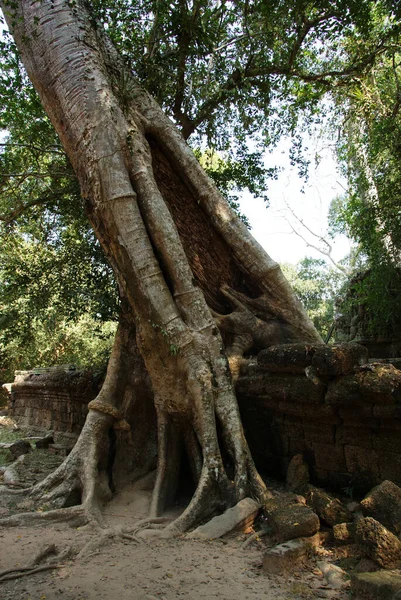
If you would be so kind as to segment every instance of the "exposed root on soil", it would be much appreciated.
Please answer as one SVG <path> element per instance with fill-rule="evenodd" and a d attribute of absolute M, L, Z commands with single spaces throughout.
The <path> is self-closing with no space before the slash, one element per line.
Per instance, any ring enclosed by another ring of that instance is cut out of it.
<path fill-rule="evenodd" d="M 142 529 L 146 528 L 150 528 L 153 526 L 160 526 L 162 527 L 172 520 L 166 517 L 149 517 L 141 520 L 136 523 L 134 528 L 130 530 L 132 533 L 136 533 Z"/>
<path fill-rule="evenodd" d="M 12 497 L 16 502 L 17 508 L 28 511 L 0 519 L 0 526 L 39 526 L 44 523 L 68 523 L 72 526 L 80 526 L 91 521 L 102 522 L 100 507 L 100 502 L 111 493 L 98 469 L 102 445 L 97 434 L 100 427 L 107 431 L 109 417 L 91 411 L 87 419 L 84 429 L 78 442 L 70 454 L 62 464 L 42 481 L 30 488 L 21 490 L 12 490 Z"/>
<path fill-rule="evenodd" d="M 32 488 L 23 483 L 15 482 L 4 482 L 3 485 L 7 488 L 23 491 L 28 491 Z"/>
<path fill-rule="evenodd" d="M 113 425 L 121 422 L 121 415 L 114 406 L 118 379 L 122 363 L 121 334 L 119 329 L 110 359 L 106 379 L 99 395 L 89 406 L 89 413 L 79 439 L 71 452 L 62 464 L 40 482 L 29 488 L 7 491 L 14 501 L 21 497 L 21 502 L 16 501 L 16 508 L 29 511 L 0 519 L 0 526 L 39 526 L 44 523 L 57 523 L 66 522 L 74 526 L 80 526 L 93 521 L 102 524 L 101 505 L 112 496 L 106 471 L 109 446 L 108 432 Z"/>
<path fill-rule="evenodd" d="M 141 541 L 138 537 L 132 534 L 124 533 L 124 531 L 121 535 L 122 539 L 129 540 L 127 541 L 132 541 L 136 543 L 140 543 Z"/>
<path fill-rule="evenodd" d="M 66 523 L 74 527 L 81 526 L 89 522 L 88 515 L 83 505 L 80 505 L 72 507 L 40 512 L 26 512 L 17 514 L 0 519 L 0 527 L 40 527 L 47 523 Z"/>
<path fill-rule="evenodd" d="M 21 568 L 13 570 L 8 571 L 9 574 L 4 574 L 8 572 L 3 572 L 3 577 L 0 573 L 0 583 L 11 580 L 17 579 L 23 577 L 32 575 L 36 573 L 48 570 L 57 569 L 62 567 L 63 565 L 56 564 L 52 565 L 44 565 L 37 567 L 33 569 L 29 568 Z"/>
<path fill-rule="evenodd" d="M 48 570 L 60 568 L 64 565 L 59 563 L 69 557 L 71 553 L 70 547 L 67 547 L 64 551 L 59 554 L 57 548 L 53 543 L 42 548 L 32 560 L 29 564 L 23 567 L 19 567 L 12 569 L 8 569 L 0 572 L 0 583 L 11 580 L 17 579 L 23 577 L 32 575 L 36 573 Z M 38 564 L 50 556 L 54 556 L 47 564 L 43 565 Z"/>
<path fill-rule="evenodd" d="M 78 553 L 76 558 L 78 559 L 87 558 L 92 555 L 98 552 L 101 547 L 107 544 L 112 540 L 117 539 L 120 535 L 118 529 L 111 529 L 101 530 L 99 529 L 96 533 L 96 535 L 89 540 Z"/>

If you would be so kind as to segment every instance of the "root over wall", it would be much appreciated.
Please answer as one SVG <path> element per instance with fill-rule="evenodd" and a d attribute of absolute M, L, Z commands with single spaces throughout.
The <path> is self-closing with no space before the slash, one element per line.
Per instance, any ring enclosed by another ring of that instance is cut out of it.
<path fill-rule="evenodd" d="M 257 465 L 262 473 L 278 477 L 284 476 L 291 456 L 302 453 L 309 464 L 314 482 L 351 493 L 363 493 L 384 479 L 389 479 L 401 486 L 401 372 L 390 363 L 368 363 L 366 349 L 356 344 L 344 344 L 332 347 L 293 344 L 272 347 L 261 352 L 257 359 L 246 364 L 237 383 L 237 394 L 247 439 Z M 54 430 L 60 438 L 66 434 L 72 439 L 77 437 L 85 420 L 88 402 L 96 396 L 99 384 L 87 373 L 50 371 L 43 373 L 25 372 L 17 377 L 11 388 L 10 403 L 12 416 L 24 427 Z"/>

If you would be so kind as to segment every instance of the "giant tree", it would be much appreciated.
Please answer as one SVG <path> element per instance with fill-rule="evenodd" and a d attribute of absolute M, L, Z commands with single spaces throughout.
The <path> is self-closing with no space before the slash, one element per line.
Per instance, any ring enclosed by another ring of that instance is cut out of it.
<path fill-rule="evenodd" d="M 185 453 L 195 485 L 191 503 L 169 529 L 183 532 L 200 520 L 250 494 L 262 500 L 267 491 L 254 466 L 242 429 L 233 383 L 241 357 L 276 342 L 296 341 L 317 342 L 321 340 L 276 264 L 261 249 L 203 171 L 181 133 L 142 86 L 82 1 L 55 0 L 8 2 L 0 2 L 29 75 L 56 130 L 78 178 L 88 217 L 115 273 L 121 297 L 121 317 L 104 385 L 97 399 L 90 403 L 87 421 L 74 450 L 56 472 L 27 492 L 31 498 L 60 509 L 47 514 L 50 518 L 69 515 L 97 516 L 99 503 L 109 496 L 114 477 L 129 469 L 131 478 L 145 474 L 158 460 L 151 514 L 158 515 L 174 494 L 179 476 L 180 457 Z M 298 53 L 313 25 L 301 3 L 285 66 L 275 65 L 274 76 L 295 74 L 301 81 L 315 80 L 324 86 L 335 76 L 346 77 L 357 67 L 308 75 L 298 64 Z M 220 87 L 207 107 L 215 110 L 230 92 L 239 91 L 246 81 L 261 81 L 272 74 L 268 64 L 254 60 L 253 44 L 262 34 L 256 30 L 241 38 L 251 43 L 251 57 L 245 70 L 236 69 Z M 181 51 L 178 55 L 179 86 L 174 96 L 174 115 L 187 136 L 196 121 L 183 115 L 182 75 L 189 45 L 181 36 Z M 329 22 L 334 30 L 339 25 L 336 12 Z M 315 9 L 315 25 L 325 21 Z M 112 454 L 115 446 L 124 448 L 124 452 Z"/>

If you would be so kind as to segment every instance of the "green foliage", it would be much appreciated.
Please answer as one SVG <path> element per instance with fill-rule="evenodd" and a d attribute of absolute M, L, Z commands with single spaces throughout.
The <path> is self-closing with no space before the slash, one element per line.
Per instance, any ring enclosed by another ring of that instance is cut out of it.
<path fill-rule="evenodd" d="M 341 316 L 339 323 L 340 335 L 352 336 L 356 335 L 357 339 L 368 340 L 399 340 L 401 327 L 401 309 L 399 301 L 401 290 L 401 278 L 399 269 L 385 264 L 379 269 L 372 269 L 365 266 L 364 270 L 358 272 L 345 282 L 340 291 L 336 303 L 337 309 Z"/>
<path fill-rule="evenodd" d="M 264 168 L 263 151 L 274 146 L 283 135 L 292 135 L 291 160 L 305 177 L 309 166 L 302 156 L 303 133 L 322 122 L 320 99 L 329 91 L 340 90 L 338 106 L 354 106 L 365 89 L 360 82 L 381 59 L 388 62 L 380 84 L 383 93 L 391 73 L 398 23 L 391 13 L 397 8 L 393 3 L 362 0 L 277 1 L 243 0 L 233 3 L 202 0 L 164 2 L 160 0 L 94 0 L 89 9 L 96 27 L 104 27 L 136 76 L 177 123 L 194 148 L 212 148 L 209 173 L 235 208 L 236 194 L 247 187 L 252 194 L 266 197 L 269 178 L 277 178 L 277 170 Z M 0 46 L 0 129 L 8 133 L 6 139 L 0 140 L 0 299 L 0 360 L 6 369 L 56 362 L 78 362 L 79 355 L 75 332 L 87 325 L 90 331 L 81 350 L 81 360 L 103 353 L 103 339 L 108 335 L 99 324 L 114 319 L 117 311 L 115 284 L 98 245 L 90 232 L 72 169 L 26 75 L 12 39 L 6 34 Z M 390 160 L 384 151 L 376 174 L 387 171 L 380 184 L 387 187 L 387 206 L 393 196 L 393 219 L 382 219 L 398 248 L 397 196 L 400 184 L 397 178 L 389 179 L 390 165 L 395 165 L 397 131 L 393 130 L 391 120 L 383 120 L 375 135 L 377 145 L 384 131 L 383 146 L 391 147 Z M 318 270 L 304 266 L 296 272 L 300 295 L 309 305 L 322 331 L 328 319 L 318 301 Z M 118 86 L 125 106 L 129 101 L 130 87 L 123 79 Z M 92 333 L 99 330 L 99 348 L 89 351 Z M 357 218 L 351 228 L 353 236 L 364 220 Z M 399 90 L 395 77 L 389 95 Z M 369 131 L 373 131 L 376 117 L 371 117 Z M 374 93 L 367 106 L 374 107 Z"/>
<path fill-rule="evenodd" d="M 107 360 L 107 352 L 111 345 L 117 311 L 117 295 L 110 268 L 105 262 L 98 243 L 84 218 L 76 192 L 58 200 L 56 195 L 51 205 L 49 193 L 49 209 L 36 205 L 15 220 L 0 225 L 0 357 L 1 379 L 13 380 L 13 370 L 71 362 L 79 365 L 92 364 L 96 365 Z M 21 198 L 30 191 L 20 189 Z"/>
<path fill-rule="evenodd" d="M 285 264 L 281 265 L 284 274 L 290 283 L 298 297 L 307 311 L 316 328 L 324 340 L 326 338 L 334 321 L 335 305 L 335 300 L 338 293 L 345 278 L 343 274 L 330 267 L 323 259 L 315 259 L 306 257 L 297 263 L 297 265 Z"/>
<path fill-rule="evenodd" d="M 401 252 L 401 51 L 399 41 L 382 50 L 374 66 L 366 76 L 358 79 L 337 97 L 339 109 L 345 110 L 338 145 L 338 155 L 348 182 L 348 192 L 333 205 L 331 213 L 332 230 L 345 232 L 357 242 L 362 264 L 366 273 L 353 288 L 353 294 L 349 294 L 348 302 L 363 306 L 366 313 L 367 333 L 373 336 L 385 336 L 400 335 L 401 315 L 399 300 L 401 289 L 401 276 L 399 268 Z M 379 5 L 375 12 L 374 26 L 369 32 L 366 43 L 371 43 L 380 31 L 400 28 L 400 21 L 385 14 Z"/>
<path fill-rule="evenodd" d="M 116 288 L 111 271 L 87 221 L 75 176 L 51 124 L 45 115 L 38 97 L 21 66 L 16 48 L 10 38 L 6 37 L 0 44 L 0 53 L 3 59 L 0 71 L 0 128 L 6 132 L 0 141 L 0 380 L 13 380 L 13 370 L 60 363 L 67 363 L 100 365 L 106 361 L 112 340 L 118 308 Z"/>
<path fill-rule="evenodd" d="M 106 361 L 115 328 L 116 304 L 116 292 L 107 266 L 100 260 L 96 261 L 96 255 L 101 253 L 91 234 L 74 227 L 78 224 L 73 221 L 62 229 L 51 228 L 44 214 L 41 219 L 10 228 L 3 234 L 0 249 L 0 350 L 1 379 L 12 377 L 13 370 L 64 363 L 73 363 L 80 366 L 89 364 L 96 365 Z M 87 255 L 92 256 L 92 262 L 86 262 Z"/>
<path fill-rule="evenodd" d="M 386 3 L 363 0 L 311 1 L 242 0 L 232 3 L 204 0 L 163 2 L 159 0 L 97 0 L 90 5 L 94 21 L 103 25 L 137 77 L 181 128 L 186 138 L 193 136 L 191 143 L 198 147 L 206 138 L 207 146 L 227 155 L 229 164 L 236 165 L 230 176 L 239 188 L 250 187 L 251 192 L 265 196 L 269 177 L 276 174 L 264 168 L 262 160 L 263 149 L 272 147 L 284 134 L 293 136 L 292 160 L 299 164 L 301 173 L 306 175 L 307 165 L 302 157 L 302 133 L 297 132 L 297 126 L 308 129 L 321 121 L 319 101 L 328 90 L 352 80 L 371 66 L 376 55 L 392 36 L 392 27 L 381 27 L 381 37 L 369 37 L 369 32 L 376 22 L 376 13 L 389 14 L 391 8 Z M 250 138 L 253 147 L 250 153 Z"/>
<path fill-rule="evenodd" d="M 117 326 L 116 322 L 110 321 L 102 323 L 92 318 L 87 314 L 74 321 L 59 320 L 51 322 L 39 320 L 35 318 L 29 322 L 29 332 L 15 328 L 15 337 L 11 336 L 9 332 L 0 331 L 0 379 L 2 383 L 13 381 L 15 371 L 60 364 L 70 364 L 80 367 L 89 367 L 96 370 L 102 371 L 109 357 Z"/>

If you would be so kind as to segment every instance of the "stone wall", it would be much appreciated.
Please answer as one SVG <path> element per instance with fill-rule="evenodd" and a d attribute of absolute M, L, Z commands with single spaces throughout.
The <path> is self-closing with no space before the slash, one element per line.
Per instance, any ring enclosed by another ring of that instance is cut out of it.
<path fill-rule="evenodd" d="M 371 272 L 369 269 L 358 273 L 351 278 L 347 285 L 347 291 L 345 295 L 340 295 L 336 301 L 336 307 L 335 336 L 337 340 L 358 343 L 368 348 L 369 356 L 377 358 L 388 358 L 401 357 L 401 307 L 399 303 L 393 306 L 392 314 L 386 316 L 386 326 L 379 333 L 377 325 L 372 322 L 372 311 L 368 309 L 363 298 L 365 292 L 371 287 L 370 282 Z M 394 295 L 394 291 L 387 290 L 382 292 Z M 401 270 L 398 268 L 398 278 L 401 276 Z M 397 277 L 396 272 L 393 277 Z"/>
<path fill-rule="evenodd" d="M 77 438 L 83 426 L 88 411 L 87 404 L 97 395 L 101 382 L 91 371 L 79 371 L 66 366 L 28 371 L 17 371 L 15 379 L 9 390 L 9 405 L 10 413 L 20 426 L 40 433 L 46 430 L 52 430 L 73 440 Z"/>
<path fill-rule="evenodd" d="M 297 454 L 303 454 L 309 465 L 314 483 L 343 490 L 349 493 L 363 493 L 384 479 L 389 479 L 401 486 L 401 372 L 391 364 L 368 362 L 366 349 L 356 344 L 344 344 L 335 346 L 317 346 L 293 345 L 273 347 L 260 353 L 257 363 L 250 365 L 237 384 L 239 402 L 248 441 L 260 471 L 284 477 L 291 457 Z"/>
<path fill-rule="evenodd" d="M 331 346 L 316 346 L 295 344 L 272 347 L 260 353 L 257 360 L 247 365 L 237 384 L 237 394 L 247 438 L 260 471 L 277 477 L 284 477 L 290 460 L 295 454 L 303 454 L 309 465 L 314 483 L 344 490 L 350 493 L 364 492 L 384 479 L 389 479 L 401 486 L 401 372 L 392 365 L 384 363 L 369 363 L 366 348 L 356 344 L 343 344 Z M 48 369 L 17 374 L 11 390 L 12 413 L 20 425 L 35 428 L 50 429 L 76 437 L 83 426 L 87 412 L 87 403 L 96 396 L 101 382 L 96 380 L 90 372 Z"/>

